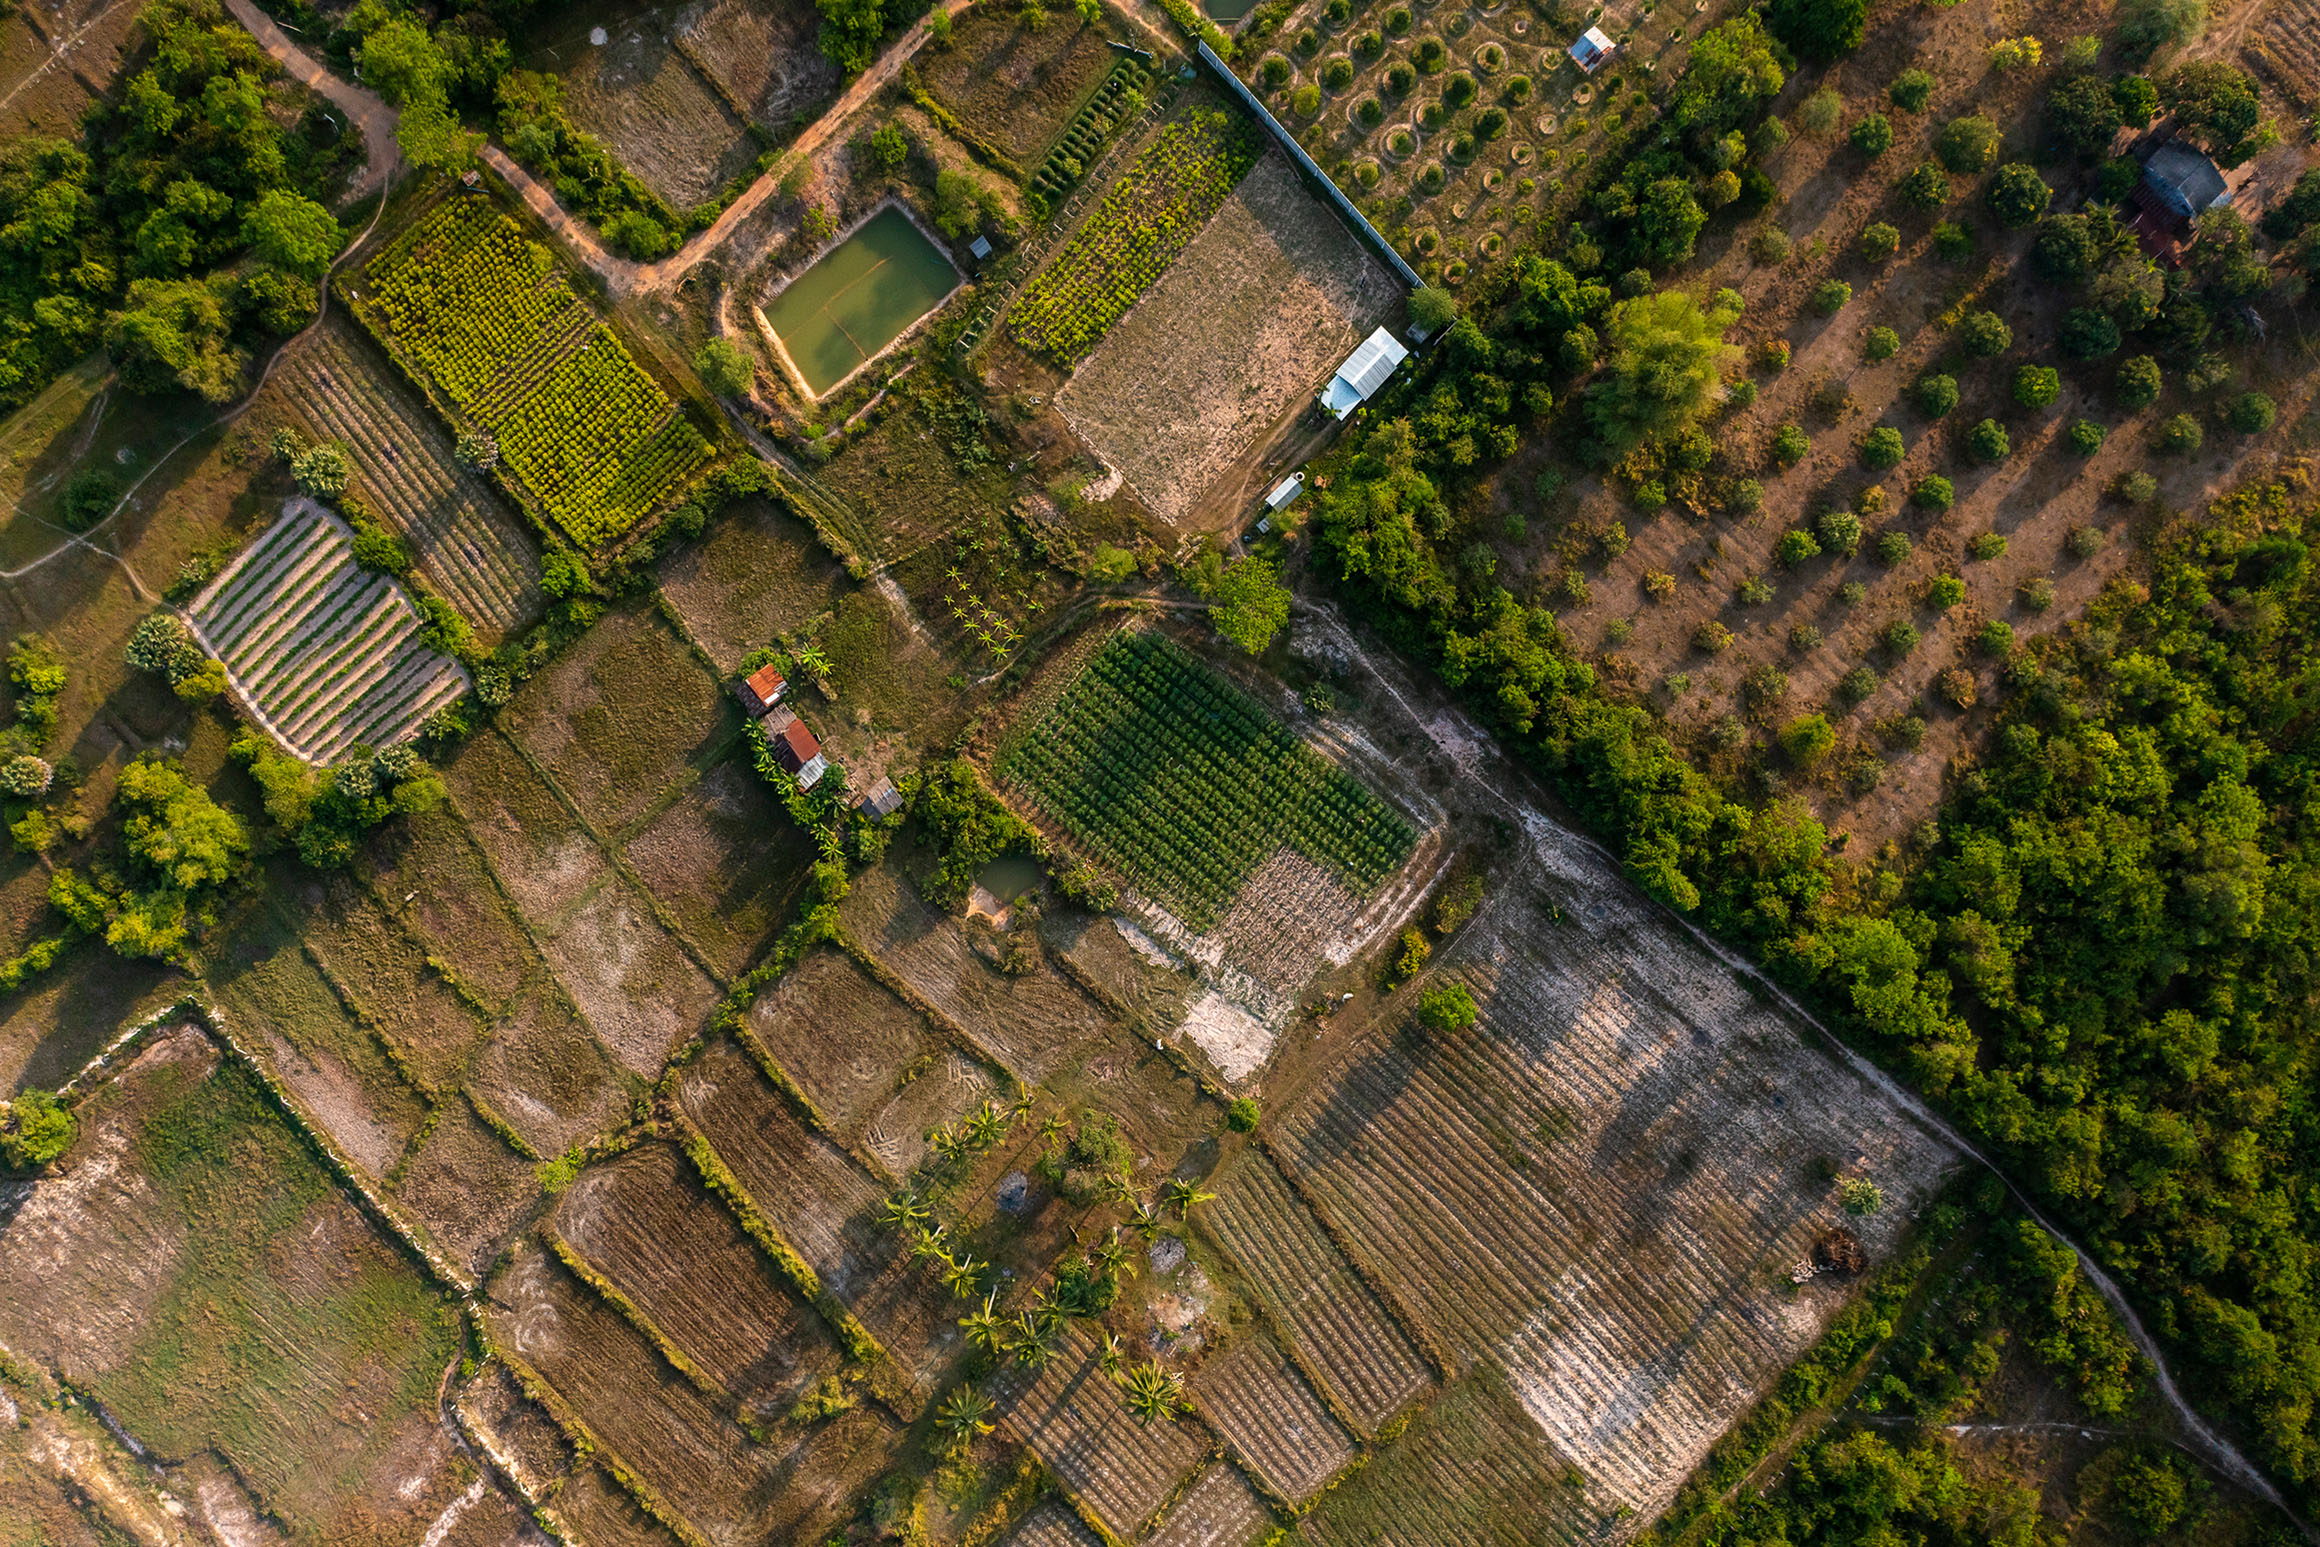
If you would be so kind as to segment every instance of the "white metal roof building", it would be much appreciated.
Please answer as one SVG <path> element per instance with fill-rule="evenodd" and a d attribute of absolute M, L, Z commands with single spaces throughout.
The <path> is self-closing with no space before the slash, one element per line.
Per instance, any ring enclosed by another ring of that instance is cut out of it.
<path fill-rule="evenodd" d="M 1408 356 L 1409 352 L 1386 327 L 1378 327 L 1337 370 L 1321 397 L 1322 405 L 1336 418 L 1341 420 L 1380 389 L 1393 372 Z"/>
<path fill-rule="evenodd" d="M 1616 50 L 1616 42 L 1598 28 L 1590 26 L 1570 47 L 1568 53 L 1584 73 L 1591 73 Z"/>
<path fill-rule="evenodd" d="M 1303 470 L 1299 470 L 1280 481 L 1267 495 L 1264 503 L 1267 510 L 1277 512 L 1295 499 L 1303 492 L 1304 482 Z"/>

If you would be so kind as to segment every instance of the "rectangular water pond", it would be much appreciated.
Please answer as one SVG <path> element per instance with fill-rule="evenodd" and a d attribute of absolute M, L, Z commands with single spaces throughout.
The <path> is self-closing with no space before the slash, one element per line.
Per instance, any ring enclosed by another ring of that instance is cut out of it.
<path fill-rule="evenodd" d="M 950 261 L 897 206 L 890 205 L 873 215 L 851 236 L 823 256 L 762 308 L 762 314 L 812 394 L 822 396 L 942 301 L 960 280 Z"/>
<path fill-rule="evenodd" d="M 1258 0 L 1204 0 L 1203 11 L 1211 19 L 1228 26 L 1238 22 L 1254 8 Z"/>

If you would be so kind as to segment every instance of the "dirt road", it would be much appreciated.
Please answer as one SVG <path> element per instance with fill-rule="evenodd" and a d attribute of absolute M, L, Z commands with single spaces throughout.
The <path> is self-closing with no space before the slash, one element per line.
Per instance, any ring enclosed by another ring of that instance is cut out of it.
<path fill-rule="evenodd" d="M 381 187 L 400 160 L 395 134 L 397 113 L 367 88 L 337 79 L 250 0 L 224 0 L 228 11 L 293 78 L 326 98 L 363 131 L 366 149 L 366 165 L 350 191 L 357 199 Z"/>

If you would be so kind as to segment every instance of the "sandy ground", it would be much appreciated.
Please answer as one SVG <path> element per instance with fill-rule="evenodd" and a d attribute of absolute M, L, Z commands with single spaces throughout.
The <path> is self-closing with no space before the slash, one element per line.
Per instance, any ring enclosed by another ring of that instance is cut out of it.
<path fill-rule="evenodd" d="M 1388 318 L 1401 298 L 1394 279 L 1302 184 L 1278 150 L 1266 154 L 1190 247 L 1085 361 L 1056 398 L 1061 414 L 1098 459 L 1121 472 L 1143 504 L 1170 522 L 1183 522 L 1215 481 L 1292 416 L 1363 337 Z"/>

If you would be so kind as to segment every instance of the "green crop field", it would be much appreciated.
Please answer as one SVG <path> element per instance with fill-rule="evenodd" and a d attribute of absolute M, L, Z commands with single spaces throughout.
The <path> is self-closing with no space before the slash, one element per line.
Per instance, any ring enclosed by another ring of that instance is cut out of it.
<path fill-rule="evenodd" d="M 482 199 L 446 200 L 366 265 L 366 286 L 349 296 L 358 315 L 395 355 L 470 422 L 495 436 L 503 470 L 574 542 L 593 550 L 613 541 L 692 482 L 711 463 L 714 449 L 560 274 L 548 250 L 528 240 L 518 225 Z"/>
<path fill-rule="evenodd" d="M 1292 735 L 1272 716 L 1181 648 L 1151 633 L 1122 631 L 1104 645 L 1043 716 L 1020 731 L 999 759 L 999 777 L 1024 791 L 1094 854 L 1201 928 L 1216 918 L 1260 865 L 1283 844 L 1335 872 L 1355 891 L 1369 892 L 1403 862 L 1415 841 L 1409 824 L 1367 788 Z"/>
<path fill-rule="evenodd" d="M 1067 365 L 1088 353 L 1166 270 L 1207 223 L 1258 158 L 1263 147 L 1258 131 L 1237 116 L 1222 111 L 1192 109 L 1166 126 L 1107 193 L 1104 202 L 1026 290 L 1011 315 L 1010 334 L 1019 345 Z"/>

